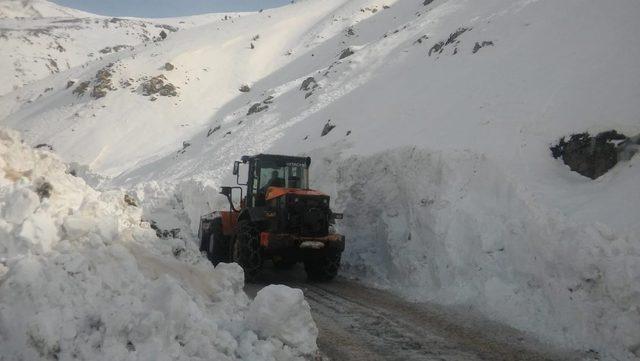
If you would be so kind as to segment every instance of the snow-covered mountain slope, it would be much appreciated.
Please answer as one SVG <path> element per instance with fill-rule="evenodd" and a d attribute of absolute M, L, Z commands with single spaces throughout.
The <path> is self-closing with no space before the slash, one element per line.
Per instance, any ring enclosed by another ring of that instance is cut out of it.
<path fill-rule="evenodd" d="M 99 61 L 113 53 L 130 50 L 137 45 L 149 43 L 160 39 L 162 30 L 168 34 L 187 28 L 215 21 L 229 17 L 237 17 L 239 14 L 212 14 L 187 18 L 153 19 L 117 18 L 100 16 L 65 8 L 43 0 L 21 1 L 0 1 L 0 78 L 0 96 L 51 75 L 79 67 L 85 67 L 89 63 Z M 48 92 L 54 89 L 45 88 L 39 90 Z"/>
<path fill-rule="evenodd" d="M 82 11 L 57 5 L 49 1 L 41 0 L 3 0 L 0 4 L 0 18 L 33 18 L 56 17 L 83 17 L 91 14 Z"/>
<path fill-rule="evenodd" d="M 31 141 L 49 143 L 58 151 L 76 161 L 87 164 L 104 173 L 113 175 L 134 167 L 137 163 L 181 147 L 182 142 L 208 126 L 216 110 L 235 97 L 241 84 L 251 84 L 295 59 L 298 55 L 287 55 L 300 41 L 300 36 L 341 2 L 333 0 L 325 2 L 305 2 L 285 10 L 268 10 L 250 17 L 233 18 L 170 34 L 165 41 L 141 44 L 133 50 L 109 54 L 85 67 L 72 69 L 4 96 L 0 101 L 3 117 L 10 113 L 4 123 L 24 131 L 24 136 Z M 159 75 L 176 90 L 168 96 L 144 96 L 144 83 Z M 85 93 L 81 92 L 79 87 L 86 81 L 92 81 Z M 104 97 L 91 92 L 97 86 L 105 90 Z M 76 80 L 75 84 L 67 88 L 68 80 Z M 171 71 L 165 68 L 166 62 L 171 64 Z M 139 134 L 147 134 L 143 140 Z"/>
<path fill-rule="evenodd" d="M 101 360 L 302 360 L 315 353 L 317 330 L 301 291 L 282 286 L 265 288 L 251 304 L 243 291 L 243 272 L 236 264 L 221 264 L 214 269 L 193 243 L 175 239 L 159 239 L 147 222 L 140 223 L 141 209 L 120 191 L 98 192 L 87 186 L 82 179 L 69 174 L 65 165 L 49 152 L 30 149 L 13 133 L 0 129 L 0 300 L 0 347 L 2 360 L 68 360 L 72 359 Z M 276 323 L 285 317 L 288 323 Z"/>
<path fill-rule="evenodd" d="M 196 230 L 198 217 L 214 207 L 226 207 L 215 189 L 231 181 L 230 164 L 244 154 L 268 152 L 312 155 L 313 186 L 331 193 L 335 208 L 346 213 L 339 230 L 348 236 L 344 273 L 417 299 L 464 306 L 563 346 L 595 350 L 620 359 L 634 359 L 640 351 L 640 283 L 640 192 L 638 155 L 596 180 L 585 179 L 551 157 L 549 146 L 564 135 L 615 129 L 629 135 L 640 134 L 640 38 L 640 4 L 636 1 L 554 0 L 417 0 L 308 1 L 180 31 L 163 40 L 107 56 L 86 66 L 56 74 L 0 98 L 1 122 L 22 131 L 31 144 L 48 143 L 67 160 L 88 164 L 97 172 L 114 176 L 105 186 L 133 188 L 148 207 L 147 212 Z M 238 91 L 242 84 L 250 85 L 249 92 Z M 170 203 L 179 214 L 165 210 Z M 78 87 L 88 81 L 83 95 Z M 66 90 L 70 78 L 77 82 Z"/>

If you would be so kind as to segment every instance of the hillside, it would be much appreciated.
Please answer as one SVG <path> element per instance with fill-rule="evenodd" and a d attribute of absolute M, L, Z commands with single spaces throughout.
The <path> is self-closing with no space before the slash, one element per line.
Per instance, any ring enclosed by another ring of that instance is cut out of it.
<path fill-rule="evenodd" d="M 34 18 L 57 17 L 77 17 L 90 15 L 88 13 L 73 9 L 57 5 L 51 2 L 42 0 L 5 0 L 0 5 L 0 18 Z"/>
<path fill-rule="evenodd" d="M 0 3 L 0 46 L 3 50 L 0 54 L 0 64 L 3 81 L 0 85 L 0 96 L 57 73 L 70 71 L 76 68 L 83 68 L 115 53 L 124 52 L 131 56 L 131 50 L 136 46 L 146 46 L 161 39 L 161 31 L 170 34 L 180 30 L 227 17 L 236 16 L 238 14 L 211 14 L 186 18 L 150 19 L 120 18 L 99 16 L 59 6 L 47 1 L 35 0 L 26 1 L 8 0 Z M 41 92 L 53 91 L 46 86 Z"/>
<path fill-rule="evenodd" d="M 338 227 L 348 238 L 343 274 L 416 300 L 465 307 L 559 345 L 600 352 L 612 359 L 635 359 L 640 353 L 640 284 L 640 208 L 639 159 L 637 155 L 594 180 L 579 175 L 551 155 L 550 147 L 562 137 L 584 132 L 597 133 L 613 129 L 630 136 L 640 133 L 640 38 L 640 4 L 632 0 L 610 1 L 494 0 L 482 2 L 463 0 L 353 0 L 306 1 L 262 12 L 206 17 L 161 39 L 145 41 L 129 29 L 130 43 L 122 39 L 82 40 L 97 29 L 93 25 L 70 33 L 81 54 L 122 43 L 133 47 L 96 58 L 83 58 L 53 74 L 40 73 L 0 97 L 0 123 L 20 131 L 31 145 L 51 146 L 65 161 L 83 164 L 100 187 L 132 190 L 145 207 L 145 215 L 167 228 L 182 228 L 184 234 L 196 233 L 199 216 L 214 207 L 227 207 L 217 194 L 218 186 L 232 182 L 230 167 L 241 155 L 264 152 L 311 155 L 312 185 L 331 194 L 335 208 L 346 213 Z M 15 45 L 25 57 L 42 46 Z M 25 30 L 43 20 L 22 21 Z M 3 70 L 2 79 L 9 79 L 11 70 Z M 147 24 L 148 20 L 131 20 L 131 24 Z"/>

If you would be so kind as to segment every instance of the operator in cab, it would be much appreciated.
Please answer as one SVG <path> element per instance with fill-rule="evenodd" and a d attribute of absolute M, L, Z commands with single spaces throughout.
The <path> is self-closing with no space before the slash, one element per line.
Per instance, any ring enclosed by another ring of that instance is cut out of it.
<path fill-rule="evenodd" d="M 267 182 L 263 188 L 263 192 L 267 192 L 265 191 L 270 187 L 284 187 L 285 183 L 284 178 L 280 178 L 278 170 L 274 170 L 271 174 L 271 177 Z"/>

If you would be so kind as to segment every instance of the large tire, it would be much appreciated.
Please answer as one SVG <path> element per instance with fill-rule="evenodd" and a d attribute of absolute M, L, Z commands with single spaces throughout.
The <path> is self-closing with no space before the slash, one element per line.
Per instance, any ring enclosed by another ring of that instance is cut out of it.
<path fill-rule="evenodd" d="M 206 252 L 208 257 L 210 246 L 211 230 L 211 225 L 212 219 L 201 219 L 199 227 L 199 231 L 198 233 L 200 237 L 200 252 Z"/>
<path fill-rule="evenodd" d="M 251 222 L 246 220 L 243 220 L 238 223 L 237 231 L 233 247 L 233 261 L 237 263 L 243 268 L 245 276 L 245 280 L 249 282 L 254 280 L 262 267 L 262 257 L 260 251 L 258 232 Z"/>
<path fill-rule="evenodd" d="M 293 268 L 297 262 L 288 260 L 287 259 L 279 258 L 274 257 L 272 260 L 273 265 L 276 270 L 289 270 Z"/>
<path fill-rule="evenodd" d="M 337 275 L 340 265 L 341 257 L 341 253 L 334 251 L 326 251 L 321 253 L 311 252 L 305 256 L 304 263 L 308 279 L 312 281 L 330 281 Z"/>
<path fill-rule="evenodd" d="M 215 218 L 212 222 L 211 227 L 211 231 L 209 243 L 209 248 L 207 253 L 209 258 L 214 265 L 216 265 L 221 262 L 229 262 L 230 258 L 229 251 L 228 239 L 224 235 L 222 231 L 222 218 Z"/>

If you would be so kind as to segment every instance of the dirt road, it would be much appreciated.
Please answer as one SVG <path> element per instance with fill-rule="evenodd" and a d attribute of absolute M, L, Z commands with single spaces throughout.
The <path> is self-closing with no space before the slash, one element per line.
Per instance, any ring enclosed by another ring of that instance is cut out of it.
<path fill-rule="evenodd" d="M 324 355 L 333 361 L 382 360 L 461 360 L 579 360 L 586 356 L 568 352 L 550 351 L 548 346 L 538 344 L 512 329 L 480 319 L 432 305 L 411 303 L 386 292 L 365 287 L 356 282 L 340 278 L 328 283 L 309 283 L 305 281 L 304 269 L 298 266 L 292 271 L 277 271 L 267 268 L 259 281 L 244 288 L 252 298 L 263 287 L 272 283 L 282 284 L 302 289 L 311 307 L 312 313 L 320 331 L 318 345 Z"/>

